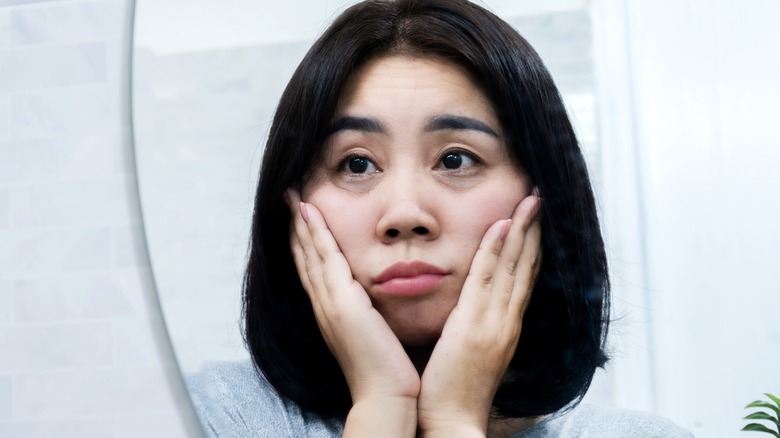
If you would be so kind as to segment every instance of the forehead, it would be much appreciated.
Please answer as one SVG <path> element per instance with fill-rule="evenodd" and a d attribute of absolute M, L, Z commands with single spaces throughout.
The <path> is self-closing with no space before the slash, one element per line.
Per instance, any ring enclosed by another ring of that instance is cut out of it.
<path fill-rule="evenodd" d="M 495 113 L 493 105 L 466 69 L 455 63 L 436 58 L 405 55 L 387 55 L 371 60 L 358 68 L 347 83 L 340 97 L 337 107 L 336 116 L 342 115 L 346 112 L 355 111 L 398 110 L 392 103 L 414 103 L 416 107 L 451 105 L 459 105 L 495 122 Z"/>

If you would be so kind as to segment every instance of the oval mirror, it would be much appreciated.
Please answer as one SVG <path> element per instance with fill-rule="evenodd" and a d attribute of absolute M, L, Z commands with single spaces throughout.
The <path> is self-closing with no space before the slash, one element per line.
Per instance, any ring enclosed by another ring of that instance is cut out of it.
<path fill-rule="evenodd" d="M 778 260 L 778 212 L 771 188 L 777 187 L 778 135 L 780 60 L 767 54 L 776 52 L 778 4 L 775 0 L 752 1 L 751 7 L 723 0 L 673 8 L 671 3 L 592 0 L 484 0 L 486 5 L 519 29 L 546 61 L 567 102 L 588 159 L 610 253 L 614 305 L 609 373 L 599 373 L 589 395 L 602 403 L 660 413 L 691 429 L 696 435 L 709 436 L 742 427 L 743 405 L 774 389 L 779 335 L 773 311 L 778 307 L 774 273 Z M 175 353 L 183 372 L 197 371 L 205 361 L 247 360 L 240 330 L 241 284 L 255 184 L 269 123 L 283 87 L 312 41 L 350 1 L 192 0 L 185 6 L 172 0 L 137 0 L 133 70 L 133 110 L 136 156 L 144 225 L 160 300 Z M 724 397 L 711 397 L 699 388 L 717 386 Z"/>
<path fill-rule="evenodd" d="M 256 181 L 266 135 L 276 104 L 287 81 L 313 40 L 342 9 L 354 2 L 313 0 L 290 2 L 243 0 L 189 2 L 186 8 L 171 0 L 137 0 L 133 69 L 133 112 L 137 167 L 145 230 L 157 288 L 169 335 L 183 373 L 196 371 L 207 361 L 248 360 L 240 332 L 241 286 Z M 594 78 L 591 54 L 591 27 L 588 2 L 584 0 L 534 1 L 492 0 L 486 5 L 517 27 L 545 59 L 567 101 L 592 168 L 598 168 L 594 99 Z M 610 396 L 599 389 L 602 398 Z"/>

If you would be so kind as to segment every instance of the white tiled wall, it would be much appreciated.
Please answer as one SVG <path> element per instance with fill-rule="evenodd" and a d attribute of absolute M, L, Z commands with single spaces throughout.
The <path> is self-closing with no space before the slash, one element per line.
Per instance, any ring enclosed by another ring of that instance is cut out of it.
<path fill-rule="evenodd" d="M 108 437 L 197 435 L 168 345 L 157 304 L 144 242 L 136 185 L 129 115 L 129 62 L 132 9 L 131 0 L 0 1 L 0 436 L 19 437 L 41 436 Z"/>

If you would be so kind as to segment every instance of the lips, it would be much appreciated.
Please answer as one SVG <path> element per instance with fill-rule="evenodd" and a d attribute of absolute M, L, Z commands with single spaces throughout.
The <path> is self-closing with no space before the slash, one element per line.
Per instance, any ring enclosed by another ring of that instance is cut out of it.
<path fill-rule="evenodd" d="M 435 288 L 448 273 L 444 270 L 433 265 L 418 261 L 412 262 L 399 262 L 389 267 L 375 278 L 374 282 L 380 290 L 391 295 L 404 296 L 410 296 L 421 295 Z"/>

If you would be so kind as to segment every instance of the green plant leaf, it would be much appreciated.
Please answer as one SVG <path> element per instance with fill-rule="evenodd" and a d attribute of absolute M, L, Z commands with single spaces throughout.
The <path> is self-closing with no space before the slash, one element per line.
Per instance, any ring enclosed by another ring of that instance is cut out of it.
<path fill-rule="evenodd" d="M 780 435 L 776 432 L 760 424 L 754 423 L 750 423 L 742 428 L 741 430 L 744 431 L 758 431 L 768 433 L 776 437 L 780 438 Z"/>
<path fill-rule="evenodd" d="M 768 393 L 765 393 L 765 395 L 769 398 L 776 404 L 779 409 L 780 407 L 780 398 Z"/>
<path fill-rule="evenodd" d="M 775 423 L 779 422 L 777 418 L 762 411 L 758 411 L 760 412 L 756 412 L 752 413 L 742 419 L 749 420 L 755 419 L 760 420 L 765 420 L 770 421 Z"/>
<path fill-rule="evenodd" d="M 745 408 L 762 408 L 771 409 L 776 414 L 779 419 L 780 417 L 780 407 L 775 406 L 767 402 L 766 402 L 758 400 L 747 405 Z"/>

